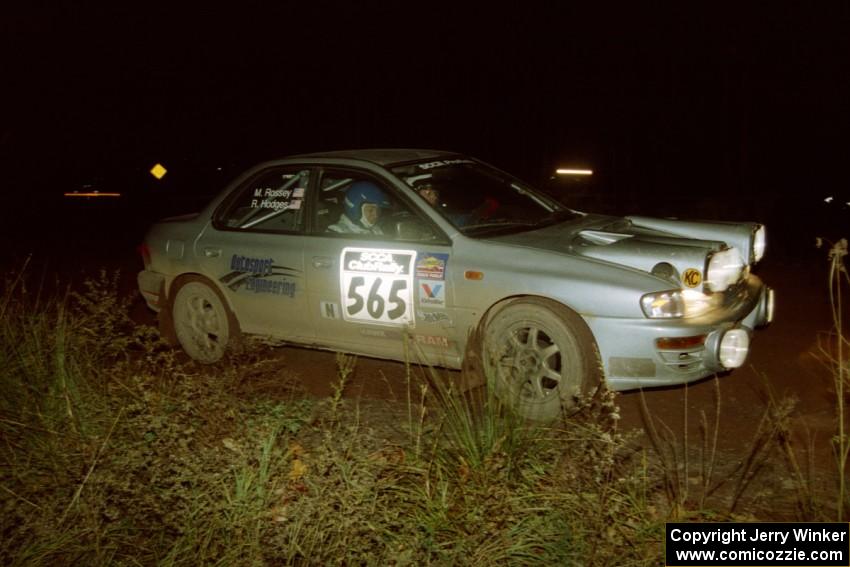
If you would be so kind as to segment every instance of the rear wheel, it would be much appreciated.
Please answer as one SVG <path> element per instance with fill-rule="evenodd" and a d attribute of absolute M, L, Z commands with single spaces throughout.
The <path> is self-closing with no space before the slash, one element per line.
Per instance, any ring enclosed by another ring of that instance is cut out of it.
<path fill-rule="evenodd" d="M 569 411 L 575 408 L 580 398 L 595 391 L 601 380 L 597 349 L 591 333 L 582 319 L 575 313 L 556 303 L 544 299 L 526 298 L 509 302 L 490 317 L 484 332 L 484 363 L 486 375 L 493 380 L 497 396 L 526 419 L 545 422 L 556 419 L 563 409 Z"/>
<path fill-rule="evenodd" d="M 230 313 L 219 292 L 203 279 L 198 277 L 188 277 L 180 281 L 172 302 L 172 314 L 174 329 L 178 341 L 186 353 L 193 359 L 206 364 L 214 363 L 221 359 L 232 341 L 235 330 Z"/>

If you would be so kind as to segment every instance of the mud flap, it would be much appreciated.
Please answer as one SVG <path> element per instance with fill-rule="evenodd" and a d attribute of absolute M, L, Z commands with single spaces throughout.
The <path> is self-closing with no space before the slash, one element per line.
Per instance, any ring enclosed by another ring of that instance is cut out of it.
<path fill-rule="evenodd" d="M 180 346 L 174 328 L 172 310 L 172 302 L 170 297 L 166 293 L 165 282 L 160 285 L 158 320 L 158 327 L 162 340 L 171 347 L 176 347 Z"/>
<path fill-rule="evenodd" d="M 460 392 L 466 392 L 482 386 L 486 386 L 487 380 L 484 369 L 482 354 L 483 345 L 480 328 L 476 327 L 469 332 L 466 344 L 461 370 L 461 375 L 457 382 Z"/>

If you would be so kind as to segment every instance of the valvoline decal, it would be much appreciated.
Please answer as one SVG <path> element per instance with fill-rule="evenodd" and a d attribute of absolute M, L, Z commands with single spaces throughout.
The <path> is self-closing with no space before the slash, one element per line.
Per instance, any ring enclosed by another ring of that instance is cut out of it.
<path fill-rule="evenodd" d="M 419 281 L 419 306 L 440 307 L 445 307 L 445 282 L 427 282 Z"/>

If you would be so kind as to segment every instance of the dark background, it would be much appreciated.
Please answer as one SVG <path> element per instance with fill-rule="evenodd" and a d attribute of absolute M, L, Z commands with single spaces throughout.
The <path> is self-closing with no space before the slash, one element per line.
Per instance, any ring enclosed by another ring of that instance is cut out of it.
<path fill-rule="evenodd" d="M 310 3 L 310 7 L 282 2 L 166 6 L 150 3 L 98 5 L 57 2 L 41 9 L 5 7 L 1 19 L 4 97 L 0 138 L 4 249 L 65 244 L 64 253 L 96 258 L 101 247 L 118 249 L 140 240 L 147 225 L 157 217 L 196 208 L 241 170 L 261 160 L 294 153 L 362 147 L 426 147 L 460 151 L 484 159 L 574 203 L 608 212 L 768 222 L 772 252 L 807 254 L 815 236 L 848 236 L 850 174 L 847 167 L 850 113 L 850 3 L 702 3 L 518 4 L 510 9 L 430 3 Z M 88 186 L 124 194 L 120 200 L 70 201 L 61 194 Z M 588 166 L 596 172 L 589 182 L 550 178 L 556 166 Z M 147 172 L 158 161 L 170 171 L 161 182 Z"/>

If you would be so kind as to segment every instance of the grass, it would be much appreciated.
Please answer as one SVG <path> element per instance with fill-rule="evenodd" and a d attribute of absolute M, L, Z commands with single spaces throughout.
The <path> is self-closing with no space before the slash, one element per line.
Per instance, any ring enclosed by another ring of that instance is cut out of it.
<path fill-rule="evenodd" d="M 850 433 L 848 429 L 848 398 L 850 394 L 850 341 L 844 332 L 843 321 L 843 289 L 850 283 L 850 279 L 845 262 L 848 252 L 848 243 L 846 239 L 841 239 L 830 247 L 828 254 L 830 264 L 828 285 L 833 326 L 832 333 L 827 345 L 821 345 L 821 355 L 833 375 L 836 424 L 836 432 L 832 440 L 832 447 L 839 479 L 836 497 L 837 521 L 845 521 L 850 510 L 850 492 L 847 487 L 848 459 L 850 455 Z"/>
<path fill-rule="evenodd" d="M 0 401 L 0 507 L 0 562 L 10 565 L 385 564 L 532 564 L 647 565 L 661 562 L 664 522 L 669 519 L 726 518 L 753 515 L 752 497 L 772 481 L 764 472 L 783 456 L 793 458 L 791 409 L 785 401 L 769 402 L 748 454 L 729 464 L 717 455 L 720 397 L 711 419 L 701 413 L 699 439 L 679 438 L 655 416 L 647 415 L 648 446 L 635 432 L 621 431 L 615 393 L 604 391 L 584 401 L 578 413 L 547 427 L 528 425 L 491 396 L 492 387 L 460 392 L 457 383 L 477 383 L 413 364 L 407 366 L 407 403 L 376 404 L 346 396 L 346 388 L 357 369 L 355 358 L 339 354 L 337 382 L 326 400 L 307 399 L 259 345 L 251 347 L 211 368 L 190 364 L 158 340 L 155 330 L 130 323 L 127 302 L 116 295 L 116 274 L 101 273 L 76 291 L 49 294 L 32 291 L 24 270 L 6 279 L 0 303 L 0 379 L 4 394 Z M 821 520 L 833 508 L 841 519 L 842 506 L 821 501 L 797 466 L 797 499 L 808 500 L 807 514 Z M 840 427 L 835 442 L 838 470 L 845 471 L 848 441 Z M 845 383 L 836 382 L 837 412 L 846 411 Z M 840 484 L 835 500 L 846 503 L 846 488 Z M 847 370 L 839 355 L 839 377 Z"/>

